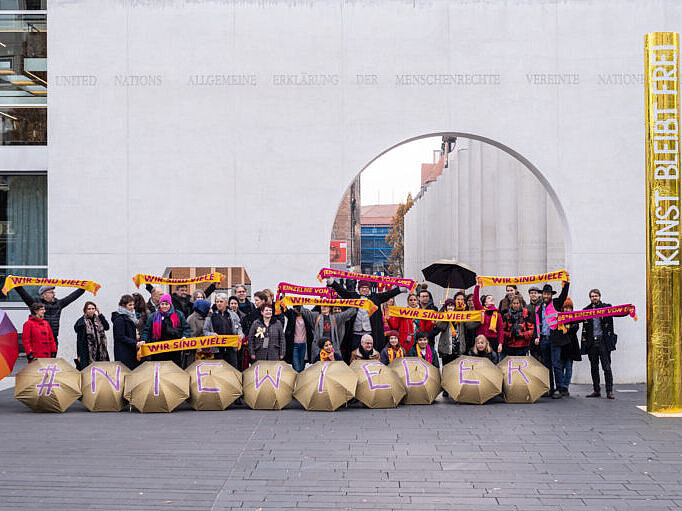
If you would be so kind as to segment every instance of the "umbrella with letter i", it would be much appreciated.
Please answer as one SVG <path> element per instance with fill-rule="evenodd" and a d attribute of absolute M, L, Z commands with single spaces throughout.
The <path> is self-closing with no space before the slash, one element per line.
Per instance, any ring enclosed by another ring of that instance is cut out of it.
<path fill-rule="evenodd" d="M 442 259 L 434 262 L 422 270 L 422 274 L 426 280 L 446 289 L 446 299 L 450 288 L 465 289 L 476 285 L 476 273 L 466 265 L 459 262 L 453 259 Z"/>
<path fill-rule="evenodd" d="M 0 380 L 9 375 L 13 369 L 19 354 L 18 339 L 17 331 L 10 319 L 4 310 L 0 310 Z"/>

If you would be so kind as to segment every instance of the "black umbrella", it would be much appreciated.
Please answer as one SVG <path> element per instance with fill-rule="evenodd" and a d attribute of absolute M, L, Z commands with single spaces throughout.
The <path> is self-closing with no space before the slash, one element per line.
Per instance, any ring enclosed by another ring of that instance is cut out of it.
<path fill-rule="evenodd" d="M 442 259 L 434 262 L 426 268 L 421 270 L 426 280 L 447 289 L 451 288 L 466 289 L 476 284 L 476 273 L 469 267 L 453 259 Z"/>

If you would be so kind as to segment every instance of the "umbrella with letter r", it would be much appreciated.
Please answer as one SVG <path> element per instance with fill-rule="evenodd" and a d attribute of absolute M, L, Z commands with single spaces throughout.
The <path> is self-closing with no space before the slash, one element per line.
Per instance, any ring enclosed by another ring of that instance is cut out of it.
<path fill-rule="evenodd" d="M 12 322 L 4 310 L 0 310 L 0 380 L 9 375 L 13 369 L 19 354 L 18 339 L 17 331 Z"/>
<path fill-rule="evenodd" d="M 504 400 L 508 403 L 533 403 L 549 390 L 549 370 L 532 356 L 508 356 L 498 363 L 498 367 L 502 370 L 504 378 L 503 381 L 503 394 Z"/>

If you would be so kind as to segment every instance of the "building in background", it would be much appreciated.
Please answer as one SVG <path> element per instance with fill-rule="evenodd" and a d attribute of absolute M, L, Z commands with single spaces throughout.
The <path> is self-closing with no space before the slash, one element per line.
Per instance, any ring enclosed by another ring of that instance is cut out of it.
<path fill-rule="evenodd" d="M 475 140 L 458 138 L 455 145 L 451 143 L 440 175 L 436 175 L 437 167 L 429 168 L 426 176 L 431 182 L 425 184 L 405 218 L 405 277 L 421 279 L 421 269 L 437 259 L 453 258 L 472 267 L 479 275 L 517 275 L 536 274 L 564 268 L 566 263 L 563 226 L 554 204 L 543 185 L 520 161 L 497 147 Z M 444 290 L 432 285 L 434 295 L 439 301 L 444 297 Z M 488 289 L 499 299 L 504 292 L 504 287 Z"/>
<path fill-rule="evenodd" d="M 344 195 L 337 212 L 334 222 L 331 235 L 329 260 L 331 268 L 347 270 L 345 269 L 359 270 L 361 258 L 361 225 L 360 221 L 361 211 L 360 177 L 358 174 Z"/>
<path fill-rule="evenodd" d="M 389 233 L 392 219 L 396 212 L 399 204 L 383 204 L 381 205 L 372 205 L 362 206 L 361 211 L 361 272 L 366 273 L 380 273 L 385 274 L 388 272 L 389 260 L 393 246 L 386 241 L 386 238 Z"/>

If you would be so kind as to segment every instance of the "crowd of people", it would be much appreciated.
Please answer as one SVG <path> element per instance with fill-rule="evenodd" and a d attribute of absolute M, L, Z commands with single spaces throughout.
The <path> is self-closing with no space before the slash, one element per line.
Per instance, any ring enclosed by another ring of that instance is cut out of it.
<path fill-rule="evenodd" d="M 527 301 L 514 285 L 507 286 L 504 298 L 496 305 L 493 295 L 482 295 L 478 284 L 470 295 L 461 290 L 437 307 L 426 284 L 421 284 L 413 295 L 400 286 L 383 292 L 374 291 L 372 282 L 330 279 L 327 284 L 342 299 L 367 298 L 378 307 L 373 314 L 362 308 L 318 306 L 311 308 L 295 306 L 278 313 L 271 289 L 254 292 L 252 302 L 244 285 L 235 286 L 233 295 L 217 292 L 212 303 L 209 298 L 216 290 L 215 284 L 190 294 L 187 286 L 176 286 L 172 295 L 148 284 L 149 300 L 139 293 L 125 294 L 119 300 L 118 309 L 111 314 L 111 325 L 93 301 L 84 302 L 83 315 L 75 322 L 77 367 L 84 368 L 92 362 L 109 360 L 106 331 L 113 328 L 114 358 L 133 370 L 139 363 L 138 350 L 145 343 L 211 335 L 237 335 L 242 347 L 207 348 L 154 354 L 142 360 L 171 360 L 183 369 L 196 359 L 222 359 L 240 371 L 259 360 L 286 360 L 299 373 L 307 364 L 322 360 L 378 360 L 387 365 L 401 357 L 419 357 L 439 368 L 462 355 L 488 358 L 495 364 L 507 356 L 534 356 L 548 368 L 550 377 L 549 397 L 556 399 L 568 396 L 574 362 L 587 355 L 591 365 L 593 391 L 585 397 L 601 397 L 600 364 L 604 374 L 607 398 L 614 399 L 611 355 L 616 343 L 612 317 L 603 317 L 561 325 L 557 325 L 557 312 L 574 310 L 573 301 L 568 297 L 569 282 L 564 282 L 559 296 L 550 284 L 530 288 Z M 17 290 L 31 313 L 23 328 L 23 343 L 27 359 L 56 357 L 61 311 L 84 293 L 79 289 L 60 299 L 56 299 L 54 286 L 40 287 L 37 299 L 19 286 Z M 390 316 L 387 311 L 400 293 L 407 293 L 407 307 L 438 311 L 482 311 L 482 321 L 457 322 L 437 321 Z M 605 307 L 599 289 L 591 289 L 587 309 Z M 577 336 L 582 323 L 582 335 Z"/>

